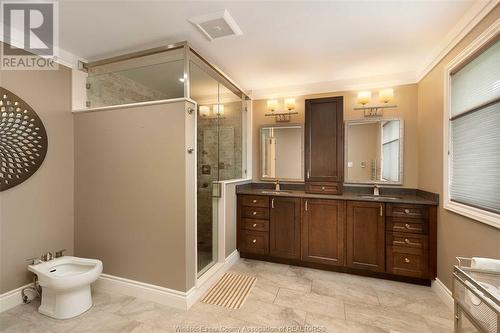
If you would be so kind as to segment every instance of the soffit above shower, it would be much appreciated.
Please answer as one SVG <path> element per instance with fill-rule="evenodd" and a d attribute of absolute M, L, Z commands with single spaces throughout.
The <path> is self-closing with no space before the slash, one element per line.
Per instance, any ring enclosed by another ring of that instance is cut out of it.
<path fill-rule="evenodd" d="M 223 11 L 199 16 L 189 19 L 189 21 L 197 27 L 209 41 L 219 38 L 227 37 L 232 36 L 242 35 L 242 32 L 236 22 L 231 16 L 227 10 Z"/>

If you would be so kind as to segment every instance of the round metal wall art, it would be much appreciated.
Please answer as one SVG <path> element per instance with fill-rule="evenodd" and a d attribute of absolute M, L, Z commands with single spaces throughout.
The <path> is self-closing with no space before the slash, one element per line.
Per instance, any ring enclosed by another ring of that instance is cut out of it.
<path fill-rule="evenodd" d="M 36 172 L 41 165 L 46 155 L 48 142 L 46 132 L 43 123 L 34 110 L 25 102 L 22 99 L 3 87 L 0 87 L 0 181 L 0 192 L 13 187 L 25 181 Z"/>

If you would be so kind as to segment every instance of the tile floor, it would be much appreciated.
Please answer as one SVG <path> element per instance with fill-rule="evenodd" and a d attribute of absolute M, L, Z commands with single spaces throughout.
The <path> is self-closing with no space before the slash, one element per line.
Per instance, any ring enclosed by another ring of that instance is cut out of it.
<path fill-rule="evenodd" d="M 270 263 L 241 259 L 232 267 L 231 271 L 257 276 L 257 281 L 243 307 L 237 311 L 197 302 L 188 312 L 131 297 L 98 292 L 93 293 L 95 307 L 79 317 L 60 321 L 43 316 L 36 311 L 37 304 L 22 305 L 0 314 L 0 332 L 180 332 L 184 333 L 199 332 L 215 332 L 228 333 L 245 332 L 242 327 L 252 328 L 261 327 L 277 328 L 286 326 L 301 327 L 310 326 L 316 329 L 308 332 L 354 333 L 393 332 L 453 332 L 452 313 L 430 288 L 383 280 Z M 271 332 L 267 329 L 259 332 Z"/>

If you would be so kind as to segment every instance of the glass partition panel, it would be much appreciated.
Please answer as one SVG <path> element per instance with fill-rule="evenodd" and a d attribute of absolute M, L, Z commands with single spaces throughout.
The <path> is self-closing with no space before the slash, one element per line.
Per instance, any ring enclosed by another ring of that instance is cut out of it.
<path fill-rule="evenodd" d="M 219 180 L 225 180 L 238 179 L 242 178 L 242 171 L 243 139 L 242 132 L 243 108 L 242 99 L 236 95 L 230 90 L 221 84 L 219 84 L 219 148 Z"/>
<path fill-rule="evenodd" d="M 190 97 L 198 104 L 197 131 L 197 172 L 198 177 L 197 192 L 197 237 L 198 275 L 204 274 L 217 260 L 217 245 L 218 223 L 217 209 L 221 186 L 220 181 L 243 178 L 245 168 L 243 156 L 246 148 L 245 144 L 244 111 L 246 104 L 242 95 L 238 95 L 234 87 L 208 64 L 196 55 L 189 62 L 189 74 Z"/>
<path fill-rule="evenodd" d="M 219 118 L 217 112 L 219 83 L 196 64 L 190 62 L 190 78 L 191 98 L 198 102 L 197 125 L 197 244 L 197 270 L 200 275 L 216 262 L 217 244 L 217 223 L 218 219 L 217 198 L 213 190 L 218 186 L 219 174 Z"/>
<path fill-rule="evenodd" d="M 184 49 L 181 48 L 141 57 L 90 67 L 88 71 L 88 76 L 86 82 L 86 92 L 87 100 L 86 107 L 92 108 L 168 99 L 184 97 Z"/>

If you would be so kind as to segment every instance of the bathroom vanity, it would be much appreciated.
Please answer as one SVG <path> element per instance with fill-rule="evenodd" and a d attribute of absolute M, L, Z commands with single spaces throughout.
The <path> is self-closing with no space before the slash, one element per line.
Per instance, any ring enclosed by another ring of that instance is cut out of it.
<path fill-rule="evenodd" d="M 418 190 L 399 187 L 403 184 L 404 130 L 402 119 L 378 117 L 343 121 L 343 97 L 330 97 L 305 100 L 305 124 L 277 124 L 262 126 L 260 134 L 260 182 L 237 187 L 238 250 L 243 257 L 359 274 L 425 284 L 436 276 L 436 228 L 438 195 Z M 288 182 L 277 187 L 272 182 Z"/>
<path fill-rule="evenodd" d="M 436 276 L 436 238 L 437 196 L 427 192 L 408 189 L 401 189 L 375 197 L 357 188 L 346 187 L 342 195 L 314 194 L 306 193 L 301 184 L 276 192 L 268 184 L 254 184 L 240 185 L 237 190 L 238 248 L 242 257 L 358 274 L 429 285 L 431 280 Z"/>

